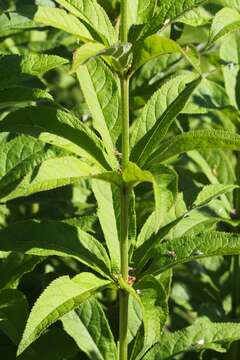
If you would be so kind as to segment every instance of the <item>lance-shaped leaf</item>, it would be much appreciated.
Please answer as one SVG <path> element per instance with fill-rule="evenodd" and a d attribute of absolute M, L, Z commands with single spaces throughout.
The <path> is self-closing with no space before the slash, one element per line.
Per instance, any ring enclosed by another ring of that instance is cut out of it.
<path fill-rule="evenodd" d="M 117 351 L 113 335 L 102 307 L 96 299 L 93 297 L 81 304 L 79 308 L 65 315 L 61 319 L 64 330 L 71 336 L 82 351 L 87 354 L 88 358 L 91 360 L 103 360 L 107 359 L 112 360 L 117 360 Z"/>
<path fill-rule="evenodd" d="M 27 301 L 24 295 L 20 291 L 11 289 L 5 289 L 0 292 L 0 328 L 11 340 L 15 345 L 17 345 L 21 337 L 22 332 L 28 315 L 28 306 Z"/>
<path fill-rule="evenodd" d="M 8 256 L 0 265 L 0 271 L 1 275 L 0 282 L 0 289 L 7 288 L 13 288 L 17 287 L 19 281 L 22 276 L 29 272 L 33 271 L 36 266 L 41 262 L 42 262 L 44 258 L 26 255 L 19 253 L 11 252 Z"/>
<path fill-rule="evenodd" d="M 118 138 L 121 129 L 120 110 L 120 103 L 119 86 L 116 79 L 109 68 L 99 59 L 94 60 L 92 59 L 85 65 L 79 66 L 77 73 L 80 84 L 93 119 L 93 125 L 100 134 L 107 150 L 115 166 L 117 161 L 114 152 L 114 144 Z"/>
<path fill-rule="evenodd" d="M 83 231 L 76 226 L 70 225 L 66 223 L 57 221 L 40 221 L 31 220 L 27 221 L 15 223 L 5 228 L 0 229 L 0 251 L 15 251 L 38 256 L 49 256 L 54 255 L 67 257 L 71 257 L 83 263 L 104 275 L 109 275 L 111 266 L 107 253 L 102 244 L 92 236 Z"/>
<path fill-rule="evenodd" d="M 94 293 L 103 289 L 112 283 L 108 280 L 103 280 L 90 273 L 82 273 L 71 279 L 67 276 L 60 277 L 52 282 L 44 291 L 33 306 L 24 331 L 23 336 L 18 348 L 18 356 L 32 343 L 52 324 L 58 320 L 64 315 L 73 310 L 79 307 L 80 304 L 87 299 Z"/>
<path fill-rule="evenodd" d="M 38 25 L 33 21 L 27 17 L 24 16 L 15 12 L 10 12 L 6 14 L 4 13 L 0 15 L 0 28 L 1 30 L 0 37 L 4 37 L 12 35 L 25 30 L 28 29 L 36 28 Z"/>
<path fill-rule="evenodd" d="M 227 322 L 221 323 L 215 323 L 205 318 L 203 318 L 198 320 L 192 325 L 181 330 L 172 333 L 168 332 L 164 333 L 157 344 L 143 357 L 143 360 L 169 360 L 174 358 L 179 355 L 193 351 L 200 352 L 208 349 L 220 352 L 226 352 L 232 342 L 240 339 L 240 324 Z"/>
<path fill-rule="evenodd" d="M 28 54 L 27 56 L 9 55 L 5 55 L 0 57 L 0 70 L 1 74 L 0 83 L 0 89 L 9 88 L 18 84 L 22 81 L 25 80 L 31 76 L 41 77 L 45 73 L 50 70 L 65 64 L 68 63 L 68 60 L 58 56 L 53 55 L 39 54 Z"/>
<path fill-rule="evenodd" d="M 105 44 L 112 44 L 117 42 L 117 35 L 115 30 L 104 9 L 100 6 L 96 0 L 80 0 L 82 1 L 74 0 L 56 0 L 56 2 L 63 6 L 73 14 L 78 17 L 86 23 L 91 27 L 93 31 L 97 33 Z"/>
<path fill-rule="evenodd" d="M 188 0 L 184 1 L 178 0 L 162 0 L 158 6 L 156 13 L 152 19 L 141 28 L 139 32 L 136 31 L 131 33 L 133 38 L 139 40 L 155 33 L 159 30 L 165 25 L 167 25 L 171 22 L 175 20 L 186 12 L 191 10 L 204 3 L 207 0 Z"/>
<path fill-rule="evenodd" d="M 185 13 L 185 14 L 179 17 L 177 21 L 188 25 L 194 27 L 205 25 L 210 22 L 211 18 L 212 20 L 212 15 L 203 7 L 199 7 Z"/>
<path fill-rule="evenodd" d="M 92 185 L 93 191 L 97 201 L 98 207 L 98 216 L 109 252 L 112 266 L 112 271 L 117 273 L 120 269 L 120 247 L 118 233 L 117 223 L 115 215 L 111 185 L 105 182 L 98 180 L 93 180 Z M 111 221 L 108 220 L 111 219 Z"/>
<path fill-rule="evenodd" d="M 21 9 L 21 14 L 43 25 L 50 26 L 64 31 L 76 36 L 83 41 L 94 41 L 92 35 L 87 28 L 77 17 L 71 14 L 68 14 L 65 10 L 54 7 L 42 6 L 29 6 Z"/>
<path fill-rule="evenodd" d="M 168 295 L 160 281 L 153 276 L 149 275 L 137 282 L 136 287 L 140 296 L 141 301 L 143 309 L 144 337 L 143 334 L 143 328 L 140 328 L 137 336 L 135 342 L 133 350 L 131 354 L 131 360 L 140 360 L 146 351 L 156 343 L 160 337 L 168 316 Z"/>
<path fill-rule="evenodd" d="M 230 185 L 218 184 L 210 184 L 212 185 L 203 186 L 205 187 L 201 190 L 193 204 L 193 208 L 197 207 L 201 207 L 205 205 L 213 199 L 237 188 L 238 188 L 238 185 L 234 185 L 228 184 Z"/>
<path fill-rule="evenodd" d="M 68 112 L 51 107 L 31 107 L 18 110 L 7 115 L 0 123 L 0 132 L 5 132 L 7 131 L 19 133 L 24 133 L 38 138 L 44 142 L 58 146 L 78 155 L 90 158 L 91 161 L 96 163 L 104 168 L 109 169 L 109 166 L 105 157 L 103 145 L 100 140 L 86 125 L 81 122 L 73 115 Z"/>
<path fill-rule="evenodd" d="M 176 117 L 182 110 L 186 104 L 195 89 L 200 83 L 200 79 L 198 79 L 188 84 L 187 84 L 185 88 L 165 110 L 160 116 L 155 116 L 156 102 L 156 98 L 158 101 L 158 97 L 156 95 L 151 99 L 149 104 L 143 113 L 145 117 L 150 108 L 151 118 L 154 122 L 149 130 L 145 134 L 138 142 L 134 147 L 131 154 L 131 159 L 138 164 L 143 165 L 146 163 L 150 156 L 158 146 L 157 144 L 164 138 L 169 128 L 172 124 Z M 151 109 L 151 105 L 153 106 Z M 149 126 L 149 120 L 148 123 Z M 145 124 L 146 127 L 146 121 Z"/>
<path fill-rule="evenodd" d="M 209 42 L 213 42 L 216 41 L 222 37 L 234 31 L 237 31 L 240 27 L 240 14 L 236 9 L 230 8 L 222 8 L 216 15 L 213 20 L 212 25 L 210 30 L 209 41 Z"/>
<path fill-rule="evenodd" d="M 148 162 L 148 165 L 151 166 L 159 163 L 188 151 L 202 149 L 220 148 L 224 148 L 232 150 L 240 150 L 240 136 L 232 132 L 219 130 L 199 130 L 197 131 L 187 132 L 171 138 L 167 141 L 163 141 L 159 146 L 157 150 L 152 155 Z"/>
<path fill-rule="evenodd" d="M 128 29 L 131 29 L 131 26 L 135 24 L 143 24 L 151 20 L 153 16 L 156 9 L 157 1 L 155 0 L 132 0 L 127 3 L 128 9 L 128 20 L 127 18 Z"/>
<path fill-rule="evenodd" d="M 32 102 L 36 102 L 40 100 L 53 101 L 53 99 L 51 95 L 46 91 L 41 89 L 33 89 L 19 86 L 19 87 L 9 89 L 5 89 L 0 91 L 0 109 L 15 105 L 23 102 L 25 103 Z"/>
<path fill-rule="evenodd" d="M 201 74 L 200 62 L 198 56 L 194 54 L 191 48 L 189 47 L 185 49 L 181 47 L 178 43 L 170 39 L 162 37 L 158 35 L 153 35 L 140 42 L 138 42 L 134 49 L 133 54 L 133 59 L 132 72 L 134 72 L 146 63 L 151 60 L 161 55 L 165 54 L 178 53 L 184 56 L 189 63 Z"/>
<path fill-rule="evenodd" d="M 151 264 L 145 273 L 150 274 L 158 274 L 165 270 L 174 266 L 177 264 L 191 261 L 206 257 L 210 257 L 220 255 L 232 255 L 240 253 L 240 238 L 239 234 L 235 234 L 213 231 L 191 236 L 185 236 L 171 240 L 171 241 L 160 244 L 152 249 L 150 258 L 153 259 Z"/>

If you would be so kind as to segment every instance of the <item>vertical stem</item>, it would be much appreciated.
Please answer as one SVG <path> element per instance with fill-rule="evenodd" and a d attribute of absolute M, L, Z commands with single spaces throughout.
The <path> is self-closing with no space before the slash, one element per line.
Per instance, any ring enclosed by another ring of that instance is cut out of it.
<path fill-rule="evenodd" d="M 120 244 L 121 266 L 121 274 L 124 280 L 128 282 L 128 224 L 129 202 L 129 189 L 124 185 L 121 190 L 121 225 Z M 121 100 L 122 122 L 122 170 L 126 169 L 129 159 L 129 79 L 123 75 L 121 78 Z M 120 290 L 119 299 L 120 304 L 119 325 L 119 360 L 128 360 L 128 355 L 127 333 L 128 325 L 128 294 L 125 290 Z M 127 42 L 128 38 L 128 15 L 127 0 L 121 0 L 121 21 L 120 38 L 121 42 Z"/>

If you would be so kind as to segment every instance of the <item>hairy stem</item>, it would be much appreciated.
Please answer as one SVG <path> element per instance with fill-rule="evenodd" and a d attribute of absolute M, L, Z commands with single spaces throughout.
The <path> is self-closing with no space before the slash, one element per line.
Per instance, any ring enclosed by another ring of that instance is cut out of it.
<path fill-rule="evenodd" d="M 124 280 L 128 282 L 128 224 L 129 202 L 129 190 L 125 185 L 121 190 L 121 226 L 120 243 L 121 265 L 121 274 Z M 122 170 L 126 169 L 129 159 L 129 79 L 123 75 L 121 78 L 121 100 L 122 122 Z M 128 293 L 121 289 L 119 298 L 120 296 L 119 333 L 119 360 L 128 360 L 128 355 L 127 333 L 128 325 Z M 120 32 L 121 42 L 127 42 L 128 32 L 128 27 L 127 0 L 121 0 L 121 30 Z"/>

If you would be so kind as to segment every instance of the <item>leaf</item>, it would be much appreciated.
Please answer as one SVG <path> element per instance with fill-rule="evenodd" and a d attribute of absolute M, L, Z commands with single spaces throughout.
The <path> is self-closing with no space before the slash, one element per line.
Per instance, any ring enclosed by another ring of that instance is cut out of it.
<path fill-rule="evenodd" d="M 199 352 L 206 349 L 211 349 L 220 352 L 225 352 L 229 345 L 240 338 L 240 324 L 227 322 L 223 323 L 215 323 L 206 318 L 203 318 L 196 321 L 194 324 L 183 329 L 172 333 L 168 332 L 164 333 L 160 339 L 160 342 L 153 347 L 143 358 L 143 360 L 167 360 L 184 353 L 195 351 Z"/>
<path fill-rule="evenodd" d="M 0 271 L 1 275 L 0 282 L 0 289 L 9 288 L 13 288 L 17 287 L 19 281 L 22 276 L 29 272 L 33 271 L 36 266 L 43 261 L 43 258 L 26 255 L 20 253 L 16 253 L 12 252 L 8 256 L 0 265 Z"/>
<path fill-rule="evenodd" d="M 45 221 L 29 220 L 22 222 L 17 222 L 5 228 L 0 229 L 0 247 L 1 251 L 11 251 L 22 252 L 26 254 L 38 256 L 49 256 L 54 255 L 67 257 L 71 257 L 81 262 L 104 275 L 109 275 L 111 266 L 107 253 L 102 244 L 92 236 L 83 231 L 79 228 L 59 221 Z"/>
<path fill-rule="evenodd" d="M 107 66 L 99 59 L 93 60 L 93 59 L 85 65 L 80 66 L 78 69 L 77 75 L 85 98 L 93 118 L 93 125 L 100 134 L 113 163 L 116 168 L 116 158 L 114 152 L 114 145 L 120 134 L 121 128 L 121 122 L 120 117 L 121 113 L 120 109 L 121 105 L 120 101 L 119 86 L 117 81 Z"/>
<path fill-rule="evenodd" d="M 107 15 L 102 7 L 98 4 L 96 0 L 84 0 L 80 1 L 76 0 L 56 0 L 56 2 L 63 6 L 68 10 L 74 15 L 78 17 L 90 26 L 100 37 L 104 43 L 110 45 L 117 42 L 117 35 Z"/>
<path fill-rule="evenodd" d="M 208 24 L 212 18 L 212 16 L 204 7 L 200 7 L 189 11 L 183 15 L 179 17 L 177 21 L 188 25 L 194 27 L 196 27 Z"/>
<path fill-rule="evenodd" d="M 81 156 L 87 157 L 92 161 L 104 168 L 109 169 L 109 166 L 104 155 L 103 145 L 99 139 L 86 125 L 82 123 L 73 115 L 68 112 L 51 107 L 43 106 L 45 107 L 30 107 L 18 110 L 7 115 L 0 123 L 0 131 L 3 132 L 7 131 L 27 134 L 39 138 L 41 141 L 55 145 Z M 45 121 L 46 117 L 49 121 Z"/>
<path fill-rule="evenodd" d="M 83 302 L 78 309 L 65 315 L 61 319 L 64 330 L 73 338 L 81 350 L 88 356 L 90 360 L 102 360 L 106 359 L 113 360 L 117 360 L 117 351 L 113 336 L 106 317 L 102 307 L 97 300 L 92 297 L 91 298 Z"/>
<path fill-rule="evenodd" d="M 210 31 L 209 39 L 209 43 L 212 43 L 218 40 L 222 37 L 230 33 L 230 32 L 237 31 L 240 27 L 240 14 L 237 10 L 230 8 L 225 8 L 221 9 L 214 17 Z"/>
<path fill-rule="evenodd" d="M 11 289 L 5 289 L 0 292 L 0 328 L 11 340 L 14 344 L 18 344 L 28 315 L 28 305 L 25 297 L 20 291 Z"/>
<path fill-rule="evenodd" d="M 105 46 L 103 44 L 99 43 L 94 43 L 90 42 L 84 44 L 77 49 L 76 50 L 73 55 L 73 59 L 72 70 L 73 73 L 77 71 L 80 65 L 84 65 L 88 60 L 97 56 L 99 56 L 99 52 L 104 49 L 105 49 Z"/>
<path fill-rule="evenodd" d="M 28 102 L 32 101 L 36 102 L 40 100 L 53 101 L 53 99 L 51 95 L 46 91 L 41 89 L 33 89 L 19 86 L 19 87 L 9 89 L 1 90 L 0 91 L 0 109 L 15 105 L 24 102 Z"/>
<path fill-rule="evenodd" d="M 151 20 L 147 23 L 141 29 L 135 36 L 133 34 L 133 39 L 138 40 L 145 38 L 155 33 L 161 29 L 165 25 L 167 25 L 185 13 L 204 3 L 207 0 L 187 0 L 183 2 L 182 1 L 168 0 L 164 0 L 158 5 L 156 13 Z M 134 34 L 134 32 L 131 33 Z"/>
<path fill-rule="evenodd" d="M 10 35 L 23 31 L 27 29 L 31 29 L 37 27 L 37 24 L 33 21 L 29 19 L 29 18 L 15 12 L 10 12 L 6 14 L 4 13 L 0 15 L 0 28 L 1 30 L 0 37 L 10 36 Z"/>
<path fill-rule="evenodd" d="M 142 338 L 141 329 L 140 329 L 136 342 L 139 342 L 134 350 L 131 355 L 131 359 L 137 360 L 141 359 L 144 353 L 157 342 L 160 337 L 168 316 L 168 299 L 167 294 L 165 290 L 160 281 L 150 275 L 145 277 L 144 277 L 136 284 L 140 297 L 144 311 L 143 315 L 144 327 L 144 337 Z M 140 349 L 140 352 L 136 351 Z"/>
<path fill-rule="evenodd" d="M 50 70 L 65 64 L 68 63 L 68 60 L 58 56 L 53 55 L 39 54 L 28 54 L 27 56 L 9 55 L 0 56 L 0 71 L 1 75 L 0 82 L 0 90 L 14 86 L 18 85 L 22 81 L 28 78 L 30 75 L 40 77 L 45 73 Z"/>
<path fill-rule="evenodd" d="M 76 309 L 81 303 L 89 298 L 93 294 L 98 291 L 100 291 L 107 286 L 110 285 L 110 281 L 101 279 L 90 273 L 82 273 L 71 279 L 67 276 L 63 276 L 53 281 L 44 291 L 33 306 L 24 331 L 22 339 L 19 345 L 17 355 L 19 355 L 30 345 L 52 324 L 58 320 L 64 315 L 72 310 Z"/>
<path fill-rule="evenodd" d="M 198 130 L 184 133 L 171 138 L 166 142 L 162 142 L 156 151 L 151 157 L 148 162 L 149 166 L 165 161 L 173 157 L 192 150 L 200 149 L 223 148 L 234 150 L 239 150 L 240 146 L 240 136 L 232 132 L 225 131 L 219 130 Z"/>
<path fill-rule="evenodd" d="M 141 139 L 134 147 L 131 154 L 131 160 L 132 160 L 142 166 L 147 162 L 150 156 L 154 151 L 156 149 L 157 145 L 166 134 L 169 128 L 175 119 L 175 118 L 182 110 L 186 104 L 195 88 L 199 85 L 201 79 L 197 79 L 188 84 L 185 88 L 159 117 L 152 114 L 155 123 L 145 135 Z M 154 103 L 153 106 L 157 106 L 155 100 L 156 96 L 150 100 L 150 104 Z M 148 108 L 146 109 L 144 114 L 147 112 Z M 152 105 L 147 105 L 150 107 Z"/>
<path fill-rule="evenodd" d="M 161 55 L 165 54 L 178 53 L 184 56 L 189 63 L 201 74 L 200 62 L 197 56 L 194 60 L 191 54 L 191 48 L 189 47 L 185 49 L 181 48 L 179 44 L 172 40 L 158 35 L 153 35 L 148 37 L 142 41 L 137 43 L 134 49 L 133 58 L 132 73 L 138 70 L 142 66 L 149 61 Z"/>
<path fill-rule="evenodd" d="M 159 90 L 154 93 L 154 94 L 144 107 L 139 117 L 135 121 L 131 129 L 130 138 L 130 145 L 133 149 L 139 141 L 150 131 L 159 120 L 168 108 L 168 106 L 176 100 L 179 95 L 184 89 L 187 83 L 194 79 L 193 75 L 189 73 L 186 74 L 172 77 L 161 86 Z"/>
<path fill-rule="evenodd" d="M 239 254 L 240 250 L 240 239 L 238 234 L 234 234 L 214 231 L 209 232 L 204 232 L 197 235 L 189 236 L 185 236 L 171 240 L 171 241 L 160 244 L 151 250 L 152 255 L 150 258 L 153 260 L 148 268 L 143 274 L 158 274 L 178 264 L 195 260 L 202 258 L 223 255 L 232 255 Z"/>
<path fill-rule="evenodd" d="M 112 194 L 111 185 L 99 180 L 92 180 L 92 188 L 97 201 L 98 207 L 97 213 L 102 229 L 107 246 L 109 251 L 112 267 L 112 271 L 116 273 L 120 272 L 120 246 L 118 232 L 117 223 L 113 203 L 113 198 Z"/>
<path fill-rule="evenodd" d="M 46 26 L 51 26 L 55 28 L 59 29 L 76 36 L 81 40 L 85 42 L 86 41 L 94 41 L 94 40 L 91 34 L 88 30 L 86 26 L 73 15 L 67 13 L 65 10 L 53 7 L 43 6 L 29 6 L 21 9 L 21 14 L 38 23 L 42 24 Z"/>
<path fill-rule="evenodd" d="M 200 192 L 197 197 L 193 204 L 193 207 L 200 207 L 205 205 L 214 198 L 226 193 L 226 192 L 231 191 L 239 187 L 236 185 L 231 185 L 217 184 L 214 184 L 205 186 L 204 187 Z"/>

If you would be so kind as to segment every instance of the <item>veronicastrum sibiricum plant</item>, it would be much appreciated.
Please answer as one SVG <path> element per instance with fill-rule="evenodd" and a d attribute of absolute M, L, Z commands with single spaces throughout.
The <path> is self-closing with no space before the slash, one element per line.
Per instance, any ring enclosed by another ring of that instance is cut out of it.
<path fill-rule="evenodd" d="M 162 360 L 185 357 L 187 352 L 213 354 L 205 351 L 225 352 L 231 343 L 240 339 L 238 279 L 240 246 L 239 223 L 239 193 L 238 154 L 240 149 L 238 85 L 239 81 L 240 5 L 239 1 L 169 0 L 123 0 L 119 1 L 75 0 L 35 1 L 25 6 L 13 1 L 9 10 L 0 14 L 0 110 L 1 152 L 0 169 L 0 196 L 3 209 L 11 213 L 11 204 L 41 203 L 43 194 L 48 198 L 55 189 L 69 186 L 79 192 L 84 206 L 79 213 L 73 211 L 73 216 L 43 216 L 32 208 L 30 218 L 7 220 L 0 228 L 1 271 L 0 278 L 0 330 L 18 347 L 17 354 L 21 359 L 45 359 L 138 360 Z M 26 299 L 18 287 L 21 277 L 27 273 L 34 274 L 35 267 L 54 274 L 54 280 L 47 282 L 28 315 Z M 78 81 L 81 91 L 80 101 L 83 107 L 75 108 L 61 100 L 62 93 L 45 74 L 55 70 L 64 83 Z M 233 286 L 222 299 L 223 277 Z M 42 346 L 52 339 L 57 344 L 55 350 Z M 238 345 L 231 352 L 232 359 L 238 359 Z M 61 258 L 65 266 L 58 271 L 57 260 Z M 70 56 L 58 56 L 61 48 Z M 208 309 L 201 305 L 201 296 Z M 88 195 L 92 206 L 87 206 Z"/>

